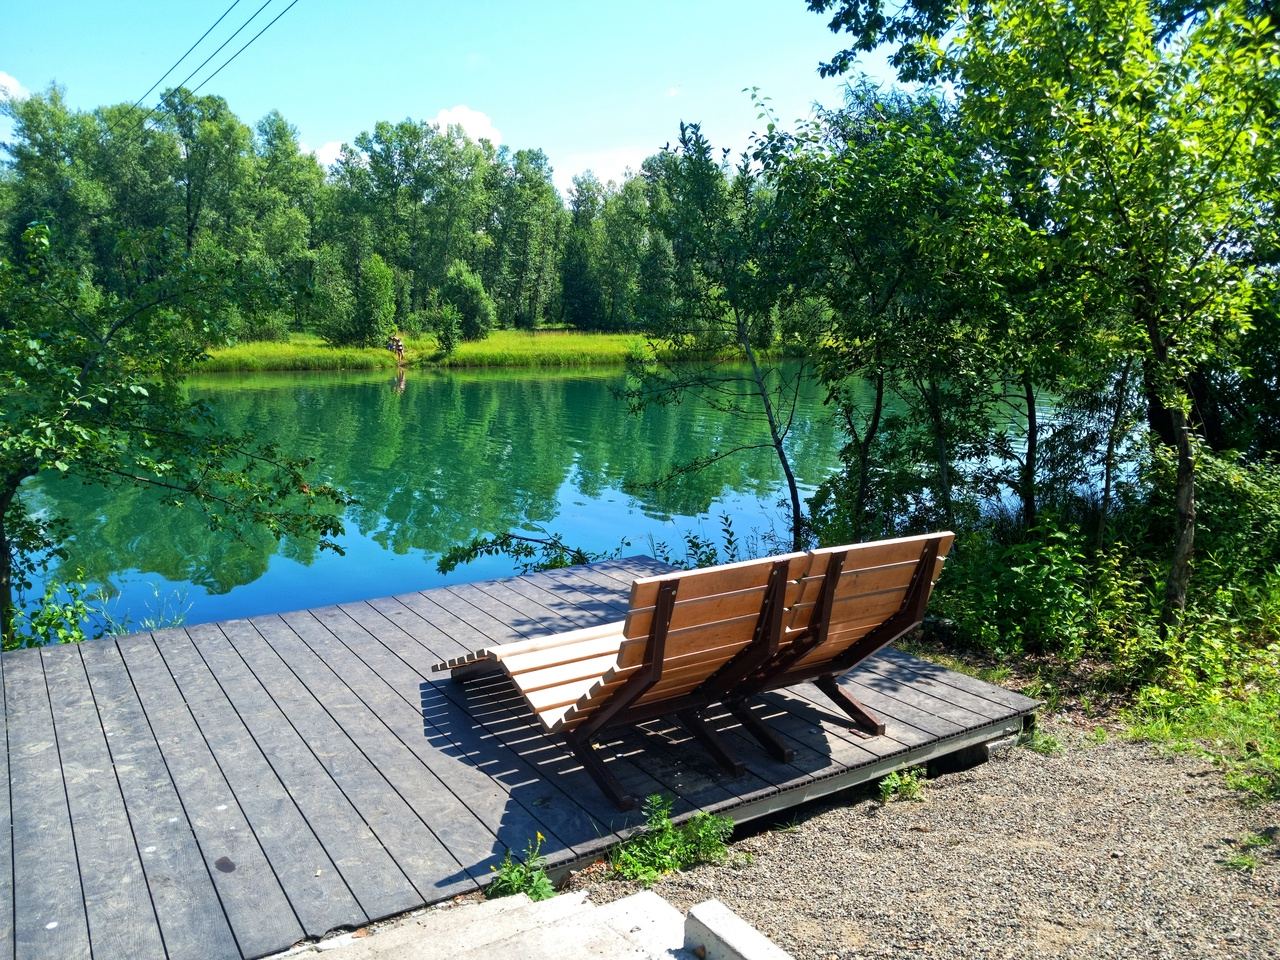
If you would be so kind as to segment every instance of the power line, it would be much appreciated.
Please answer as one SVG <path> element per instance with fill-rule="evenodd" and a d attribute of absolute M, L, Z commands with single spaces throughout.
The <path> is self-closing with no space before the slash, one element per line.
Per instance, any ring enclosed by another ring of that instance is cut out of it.
<path fill-rule="evenodd" d="M 182 109 L 200 89 L 215 77 L 269 29 L 299 1 L 293 0 L 289 4 L 256 34 L 183 98 L 176 106 L 176 110 Z M 225 41 L 178 85 L 179 90 L 211 60 L 237 35 L 257 17 L 273 0 L 266 1 Z M 146 122 L 160 107 L 160 103 L 146 113 L 139 122 L 138 128 L 140 136 Z"/>
<path fill-rule="evenodd" d="M 238 4 L 241 0 L 233 0 L 230 6 L 178 60 L 134 103 L 133 107 L 139 107 L 155 88 L 160 85 L 179 64 L 188 57 L 191 53 L 222 21 Z"/>
<path fill-rule="evenodd" d="M 234 54 L 196 87 L 192 92 L 192 96 L 233 61 L 292 8 L 299 0 L 292 0 L 286 8 L 275 17 Z"/>
<path fill-rule="evenodd" d="M 185 78 L 178 84 L 179 88 L 183 87 L 206 65 L 228 44 L 246 27 L 264 10 L 266 6 L 270 5 L 273 0 L 265 0 L 265 2 L 234 32 L 217 48 L 194 70 Z M 261 32 L 257 35 L 261 36 Z M 251 39 L 250 43 L 254 42 Z M 234 56 L 230 59 L 234 59 L 235 54 Z M 268 23 L 268 28 L 270 25 Z M 222 68 L 220 66 L 219 70 Z M 208 78 L 206 78 L 206 83 Z M 274 19 L 272 22 L 274 23 Z"/>
<path fill-rule="evenodd" d="M 132 109 L 137 109 L 150 93 L 165 80 L 182 61 L 186 59 L 238 4 L 241 0 L 234 0 L 231 4 L 223 13 L 202 35 L 154 84 L 140 97 L 132 105 Z M 107 132 L 108 137 L 114 133 L 117 126 L 125 117 L 120 116 L 109 125 Z"/>

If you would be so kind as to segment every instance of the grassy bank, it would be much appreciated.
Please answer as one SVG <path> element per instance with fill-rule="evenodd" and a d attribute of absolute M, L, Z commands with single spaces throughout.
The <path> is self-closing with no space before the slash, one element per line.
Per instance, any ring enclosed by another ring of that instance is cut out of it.
<path fill-rule="evenodd" d="M 507 330 L 494 332 L 484 341 L 461 344 L 453 354 L 443 357 L 433 337 L 406 340 L 406 365 L 413 367 L 486 368 L 557 367 L 621 365 L 629 355 L 642 349 L 644 338 L 633 334 L 592 334 L 560 331 L 531 333 Z M 313 334 L 292 334 L 288 341 L 243 343 L 213 350 L 209 359 L 200 366 L 200 372 L 307 371 L 394 369 L 395 360 L 389 350 L 374 348 L 334 348 Z"/>

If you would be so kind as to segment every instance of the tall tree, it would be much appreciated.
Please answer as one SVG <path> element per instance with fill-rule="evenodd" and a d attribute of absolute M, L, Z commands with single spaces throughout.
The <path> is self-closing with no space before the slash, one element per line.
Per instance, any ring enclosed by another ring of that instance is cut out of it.
<path fill-rule="evenodd" d="M 652 338 L 651 356 L 631 365 L 636 384 L 626 392 L 632 409 L 679 401 L 688 395 L 741 418 L 764 422 L 788 490 L 790 539 L 797 550 L 809 541 L 800 493 L 786 445 L 804 368 L 791 375 L 761 357 L 762 351 L 777 348 L 776 307 L 784 291 L 762 261 L 778 254 L 769 247 L 779 235 L 768 227 L 773 200 L 746 159 L 732 170 L 695 125 L 682 125 L 678 147 L 646 164 L 645 172 L 655 229 L 668 239 L 672 253 L 669 313 L 651 318 L 647 328 Z M 720 449 L 676 469 L 699 469 L 749 448 Z"/>
<path fill-rule="evenodd" d="M 837 11 L 834 26 L 853 32 L 856 49 L 900 42 L 898 62 L 905 75 L 938 75 L 955 83 L 963 119 L 981 139 L 983 147 L 1029 231 L 1041 235 L 1059 287 L 1077 290 L 1076 302 L 1092 304 L 1091 323 L 1115 325 L 1113 369 L 1120 370 L 1127 355 L 1136 359 L 1145 395 L 1149 430 L 1176 460 L 1176 534 L 1165 589 L 1162 628 L 1177 624 L 1185 608 L 1195 541 L 1197 430 L 1190 383 L 1210 358 L 1234 358 L 1255 304 L 1258 275 L 1251 255 L 1261 226 L 1271 222 L 1277 198 L 1275 121 L 1280 114 L 1280 61 L 1275 24 L 1256 6 L 1239 0 L 1195 5 L 1144 0 L 1092 0 L 1088 2 L 1005 0 L 956 6 L 910 3 L 888 16 L 878 0 L 813 0 L 812 9 Z"/>
<path fill-rule="evenodd" d="M 273 448 L 219 431 L 203 404 L 186 399 L 180 386 L 183 374 L 201 355 L 199 330 L 207 313 L 227 296 L 226 285 L 235 278 L 202 270 L 186 257 L 172 258 L 140 236 L 133 239 L 134 284 L 127 297 L 103 292 L 78 268 L 55 255 L 48 228 L 39 224 L 25 231 L 23 260 L 0 260 L 0 393 L 4 398 L 4 416 L 0 423 L 0 632 L 7 647 L 16 641 L 13 622 L 15 590 L 27 584 L 31 565 L 44 550 L 57 550 L 67 533 L 53 518 L 32 518 L 22 500 L 22 481 L 45 471 L 104 485 L 148 485 L 161 491 L 167 503 L 202 510 L 210 526 L 233 535 L 243 523 L 260 526 L 277 536 L 296 535 L 336 548 L 332 537 L 343 529 L 336 509 L 346 498 L 329 485 L 308 483 L 303 462 L 284 457 Z"/>
<path fill-rule="evenodd" d="M 570 213 L 561 265 L 561 312 L 566 323 L 581 330 L 598 330 L 604 326 L 605 310 L 600 274 L 602 228 L 601 217 L 604 204 L 604 188 L 591 172 L 574 177 L 569 205 Z"/>

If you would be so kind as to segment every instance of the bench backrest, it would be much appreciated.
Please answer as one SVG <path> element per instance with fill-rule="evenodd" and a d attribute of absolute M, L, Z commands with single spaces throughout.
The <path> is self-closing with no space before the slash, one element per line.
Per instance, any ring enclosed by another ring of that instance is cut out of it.
<path fill-rule="evenodd" d="M 643 669 L 661 586 L 676 582 L 675 598 L 666 635 L 661 677 L 634 701 L 633 707 L 665 702 L 694 692 L 752 642 L 771 573 L 777 563 L 786 562 L 785 607 L 777 657 L 786 657 L 789 645 L 812 637 L 813 618 L 832 557 L 845 554 L 843 569 L 832 595 L 825 640 L 789 666 L 809 669 L 835 657 L 900 609 L 925 545 L 931 538 L 939 543 L 931 579 L 936 581 L 954 537 L 947 533 L 816 550 L 634 580 L 617 662 L 565 713 L 564 724 L 575 725 L 607 702 L 620 687 Z"/>

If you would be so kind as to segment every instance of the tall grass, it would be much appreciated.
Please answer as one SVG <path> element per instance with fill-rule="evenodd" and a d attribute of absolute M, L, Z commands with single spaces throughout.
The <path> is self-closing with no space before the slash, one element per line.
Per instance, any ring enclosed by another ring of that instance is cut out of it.
<path fill-rule="evenodd" d="M 448 357 L 431 357 L 439 365 L 449 367 L 513 367 L 622 365 L 630 355 L 640 354 L 644 347 L 644 337 L 634 334 L 585 333 L 565 331 L 527 332 L 501 329 L 492 333 L 483 341 L 460 344 L 457 350 Z"/>
<path fill-rule="evenodd" d="M 493 332 L 485 341 L 461 344 L 453 354 L 444 356 L 432 336 L 406 339 L 406 365 L 412 367 L 491 368 L 617 366 L 644 347 L 644 338 L 633 334 L 600 334 L 569 332 L 529 332 L 506 330 Z M 197 372 L 309 371 L 394 369 L 396 360 L 387 349 L 331 347 L 314 334 L 293 333 L 287 341 L 246 342 L 213 350 Z"/>

